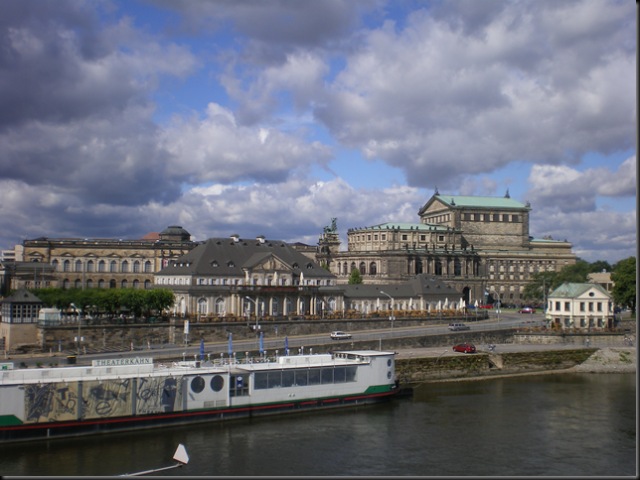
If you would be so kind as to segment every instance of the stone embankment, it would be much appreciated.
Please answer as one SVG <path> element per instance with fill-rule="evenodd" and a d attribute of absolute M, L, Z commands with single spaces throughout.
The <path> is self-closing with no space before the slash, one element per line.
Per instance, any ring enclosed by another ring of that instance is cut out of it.
<path fill-rule="evenodd" d="M 396 370 L 399 381 L 404 386 L 437 381 L 466 380 L 505 376 L 559 372 L 628 373 L 636 372 L 637 358 L 636 347 L 614 347 L 596 348 L 549 345 L 523 345 L 505 344 L 496 346 L 494 351 L 480 350 L 475 354 L 454 353 L 449 349 L 432 348 L 399 350 L 397 355 Z"/>

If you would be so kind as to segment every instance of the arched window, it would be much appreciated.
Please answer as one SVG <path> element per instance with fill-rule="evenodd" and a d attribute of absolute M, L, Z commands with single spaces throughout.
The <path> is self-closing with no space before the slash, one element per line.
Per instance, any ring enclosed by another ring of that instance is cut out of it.
<path fill-rule="evenodd" d="M 93 272 L 94 270 L 94 262 L 93 260 L 89 260 L 87 263 L 87 272 Z"/>
<path fill-rule="evenodd" d="M 82 270 L 82 264 L 81 260 L 76 260 L 74 270 L 75 268 L 75 272 L 81 272 Z"/>
<path fill-rule="evenodd" d="M 152 265 L 151 261 L 147 260 L 144 264 L 144 272 L 147 273 L 151 273 L 152 271 Z"/>
<path fill-rule="evenodd" d="M 133 272 L 136 273 L 140 273 L 140 263 L 137 259 L 133 264 Z"/>
<path fill-rule="evenodd" d="M 125 279 L 121 281 L 121 288 L 123 288 L 123 289 L 128 287 L 128 281 Z"/>
<path fill-rule="evenodd" d="M 71 264 L 69 260 L 65 260 L 63 264 L 63 271 L 65 272 L 69 272 Z"/>
<path fill-rule="evenodd" d="M 98 282 L 98 288 L 104 288 L 105 285 L 105 281 L 102 279 L 101 278 Z"/>
<path fill-rule="evenodd" d="M 76 279 L 74 283 L 74 288 L 79 289 L 83 288 L 82 287 L 82 283 L 80 279 Z"/>
<path fill-rule="evenodd" d="M 460 276 L 462 271 L 461 264 L 460 260 L 457 257 L 454 261 L 454 275 L 459 276 Z"/>
<path fill-rule="evenodd" d="M 360 262 L 359 266 L 359 270 L 362 276 L 366 274 L 366 267 L 365 262 Z"/>
<path fill-rule="evenodd" d="M 115 260 L 111 260 L 109 270 L 112 274 L 113 273 L 117 272 L 117 263 Z"/>
<path fill-rule="evenodd" d="M 144 287 L 145 289 L 149 289 L 151 285 L 151 281 L 147 279 L 144 283 Z"/>
<path fill-rule="evenodd" d="M 199 300 L 198 298 L 197 308 L 198 313 L 202 315 L 206 315 L 208 312 L 207 303 L 206 299 L 202 298 L 200 298 Z"/>
<path fill-rule="evenodd" d="M 217 298 L 215 302 L 215 314 L 218 315 L 224 315 L 225 313 L 225 303 L 223 298 Z"/>
<path fill-rule="evenodd" d="M 93 288 L 93 282 L 90 278 L 89 280 L 87 280 L 86 284 L 87 288 Z"/>
<path fill-rule="evenodd" d="M 138 279 L 135 279 L 133 282 L 133 288 L 135 289 L 139 288 L 139 285 L 140 283 Z"/>
<path fill-rule="evenodd" d="M 356 265 L 355 262 L 351 262 L 349 273 L 356 269 Z"/>
<path fill-rule="evenodd" d="M 442 265 L 441 261 L 439 259 L 435 261 L 435 275 L 441 275 L 443 274 Z"/>
<path fill-rule="evenodd" d="M 52 261 L 52 265 L 55 272 L 56 271 L 58 270 L 59 263 L 57 259 Z"/>
<path fill-rule="evenodd" d="M 121 272 L 124 273 L 128 273 L 129 271 L 129 264 L 126 260 L 122 262 L 121 268 Z"/>
<path fill-rule="evenodd" d="M 375 262 L 371 262 L 369 268 L 370 275 L 376 275 L 377 273 L 377 266 Z"/>
<path fill-rule="evenodd" d="M 117 280 L 113 279 L 111 280 L 110 280 L 109 284 L 109 288 L 116 288 L 116 281 Z"/>
<path fill-rule="evenodd" d="M 106 263 L 104 260 L 100 260 L 98 264 L 98 272 L 105 272 L 106 270 Z"/>
<path fill-rule="evenodd" d="M 70 283 L 68 279 L 64 279 L 63 282 L 63 287 L 64 289 L 68 289 L 70 285 Z"/>
<path fill-rule="evenodd" d="M 418 257 L 415 261 L 415 274 L 417 274 L 418 275 L 423 273 L 423 263 L 421 259 L 419 258 Z"/>

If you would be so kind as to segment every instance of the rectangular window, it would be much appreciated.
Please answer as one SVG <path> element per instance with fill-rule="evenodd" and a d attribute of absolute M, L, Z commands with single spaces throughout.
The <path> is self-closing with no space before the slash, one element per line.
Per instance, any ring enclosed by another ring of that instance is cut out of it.
<path fill-rule="evenodd" d="M 493 214 L 493 221 L 495 222 L 499 222 L 500 216 L 499 214 Z"/>
<path fill-rule="evenodd" d="M 316 368 L 314 369 L 310 369 L 308 373 L 308 384 L 311 385 L 319 385 L 320 383 L 320 369 Z"/>
<path fill-rule="evenodd" d="M 569 312 L 570 310 L 570 302 L 568 301 L 564 303 L 564 310 L 565 312 Z"/>
<path fill-rule="evenodd" d="M 585 304 L 584 302 L 580 302 L 579 307 L 579 311 L 581 312 L 585 312 Z"/>
<path fill-rule="evenodd" d="M 512 215 L 512 222 L 519 222 L 520 220 L 519 215 Z"/>

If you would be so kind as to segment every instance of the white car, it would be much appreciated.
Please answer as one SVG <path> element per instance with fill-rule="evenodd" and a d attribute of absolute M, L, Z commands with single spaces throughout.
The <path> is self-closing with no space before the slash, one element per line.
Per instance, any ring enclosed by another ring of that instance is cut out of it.
<path fill-rule="evenodd" d="M 351 339 L 352 335 L 343 331 L 332 331 L 330 335 L 331 339 L 336 340 L 347 339 Z"/>

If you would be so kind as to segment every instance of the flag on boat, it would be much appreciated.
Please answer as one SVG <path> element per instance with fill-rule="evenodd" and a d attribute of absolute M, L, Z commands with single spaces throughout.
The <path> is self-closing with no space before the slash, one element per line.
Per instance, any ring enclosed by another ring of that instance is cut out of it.
<path fill-rule="evenodd" d="M 232 333 L 230 332 L 228 336 L 228 351 L 229 357 L 231 357 L 233 352 L 232 341 Z"/>
<path fill-rule="evenodd" d="M 289 354 L 288 336 L 285 336 L 284 343 L 285 355 L 288 356 Z"/>
<path fill-rule="evenodd" d="M 260 354 L 263 354 L 264 352 L 264 342 L 263 331 L 260 331 L 259 340 L 259 348 Z"/>
<path fill-rule="evenodd" d="M 201 339 L 200 346 L 200 359 L 203 360 L 204 360 L 205 354 L 205 344 L 204 339 Z"/>

